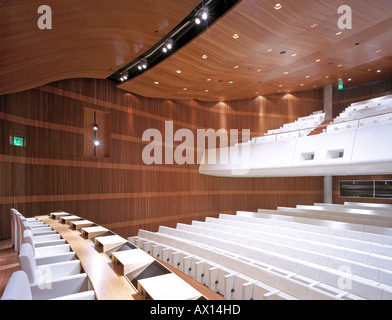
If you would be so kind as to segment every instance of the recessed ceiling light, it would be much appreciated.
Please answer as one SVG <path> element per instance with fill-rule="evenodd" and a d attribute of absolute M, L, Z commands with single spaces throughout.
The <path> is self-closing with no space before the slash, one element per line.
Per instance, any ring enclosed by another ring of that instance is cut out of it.
<path fill-rule="evenodd" d="M 258 69 L 257 72 L 261 72 L 262 70 L 263 69 Z"/>
<path fill-rule="evenodd" d="M 206 93 L 210 91 L 208 90 L 207 88 L 205 91 Z"/>
<path fill-rule="evenodd" d="M 279 87 L 283 87 L 283 85 L 279 85 Z"/>
<path fill-rule="evenodd" d="M 381 72 L 380 68 L 378 71 L 377 69 L 377 73 L 380 73 Z"/>
<path fill-rule="evenodd" d="M 342 64 L 339 64 L 338 66 L 339 68 L 342 67 Z"/>
<path fill-rule="evenodd" d="M 352 79 L 350 78 L 348 78 L 348 81 L 352 81 Z"/>
<path fill-rule="evenodd" d="M 284 72 L 285 76 L 286 75 L 290 72 Z"/>
<path fill-rule="evenodd" d="M 282 4 L 278 3 L 277 2 L 274 6 L 274 9 L 278 10 L 282 8 Z"/>
<path fill-rule="evenodd" d="M 237 65 L 233 67 L 235 68 L 233 69 L 236 69 L 240 67 Z"/>
<path fill-rule="evenodd" d="M 239 38 L 239 34 L 235 33 L 234 35 L 233 33 L 233 37 L 234 39 L 238 39 Z"/>
<path fill-rule="evenodd" d="M 322 59 L 317 59 L 316 62 L 320 62 L 321 60 Z"/>
<path fill-rule="evenodd" d="M 305 85 L 304 84 L 300 84 L 301 87 Z"/>
<path fill-rule="evenodd" d="M 373 69 L 368 69 L 367 71 L 369 72 Z"/>
<path fill-rule="evenodd" d="M 259 94 L 258 90 L 257 92 L 256 90 L 255 94 Z"/>
<path fill-rule="evenodd" d="M 274 50 L 271 48 L 266 51 L 268 52 L 272 52 Z"/>
<path fill-rule="evenodd" d="M 229 81 L 230 85 L 231 84 L 235 81 Z"/>
<path fill-rule="evenodd" d="M 182 71 L 181 70 L 177 70 L 176 73 L 180 74 Z"/>
<path fill-rule="evenodd" d="M 158 85 L 160 83 L 157 81 L 155 81 L 154 84 Z"/>
<path fill-rule="evenodd" d="M 342 31 L 340 31 L 335 34 L 338 36 L 342 34 Z"/>
<path fill-rule="evenodd" d="M 315 23 L 311 25 L 311 28 L 315 28 L 319 25 L 316 23 Z"/>
<path fill-rule="evenodd" d="M 211 81 L 211 78 L 207 78 L 209 79 L 206 79 L 206 81 Z"/>
<path fill-rule="evenodd" d="M 295 53 L 290 56 L 294 57 L 298 54 Z"/>
<path fill-rule="evenodd" d="M 328 75 L 324 77 L 326 78 L 327 79 L 331 76 Z"/>
<path fill-rule="evenodd" d="M 204 59 L 207 59 L 208 56 L 204 54 L 205 55 L 202 55 L 203 60 Z"/>
<path fill-rule="evenodd" d="M 314 84 L 313 88 L 317 88 L 316 84 L 315 86 Z"/>
<path fill-rule="evenodd" d="M 306 78 L 310 78 L 309 74 L 308 76 L 307 74 Z"/>
<path fill-rule="evenodd" d="M 383 50 L 380 49 L 375 52 L 378 53 L 379 53 Z"/>
<path fill-rule="evenodd" d="M 188 88 L 183 88 L 183 91 L 186 91 L 187 89 Z"/>

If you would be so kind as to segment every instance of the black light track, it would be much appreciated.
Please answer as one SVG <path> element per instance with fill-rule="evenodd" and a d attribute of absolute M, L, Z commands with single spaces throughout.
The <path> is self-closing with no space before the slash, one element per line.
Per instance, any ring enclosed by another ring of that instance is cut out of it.
<path fill-rule="evenodd" d="M 123 83 L 142 74 L 154 66 L 161 62 L 180 49 L 206 30 L 242 0 L 210 0 L 208 1 L 203 1 L 160 41 L 141 55 L 120 69 L 115 72 L 107 78 L 118 83 Z M 200 24 L 195 24 L 195 17 L 204 9 L 208 9 L 208 20 L 201 20 Z M 173 39 L 173 48 L 165 53 L 161 50 L 168 39 Z M 143 59 L 146 59 L 148 64 L 146 69 L 139 70 L 138 66 Z M 119 79 L 127 72 L 127 79 L 123 81 Z"/>

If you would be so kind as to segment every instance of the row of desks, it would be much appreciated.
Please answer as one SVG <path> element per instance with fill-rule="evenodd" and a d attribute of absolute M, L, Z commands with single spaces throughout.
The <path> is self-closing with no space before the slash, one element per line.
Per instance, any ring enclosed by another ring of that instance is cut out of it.
<path fill-rule="evenodd" d="M 49 225 L 58 232 L 68 242 L 80 261 L 84 270 L 89 277 L 95 291 L 98 300 L 140 300 L 144 299 L 165 300 L 206 299 L 201 293 L 178 276 L 157 260 L 125 239 L 107 229 L 81 217 L 64 212 L 55 212 L 47 216 L 36 217 Z"/>

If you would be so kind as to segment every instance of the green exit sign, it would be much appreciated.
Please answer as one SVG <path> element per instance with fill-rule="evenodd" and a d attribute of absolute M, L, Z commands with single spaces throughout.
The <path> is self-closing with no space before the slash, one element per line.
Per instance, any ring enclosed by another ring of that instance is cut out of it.
<path fill-rule="evenodd" d="M 342 79 L 338 79 L 338 90 L 343 90 L 344 86 L 343 84 L 343 80 Z"/>
<path fill-rule="evenodd" d="M 24 147 L 25 145 L 25 139 L 23 137 L 17 136 L 10 136 L 10 141 L 9 139 L 10 144 L 15 146 Z"/>

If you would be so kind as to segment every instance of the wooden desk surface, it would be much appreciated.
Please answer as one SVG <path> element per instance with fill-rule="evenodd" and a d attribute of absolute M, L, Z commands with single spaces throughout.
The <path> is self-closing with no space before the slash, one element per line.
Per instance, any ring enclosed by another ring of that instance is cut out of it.
<path fill-rule="evenodd" d="M 115 272 L 112 263 L 104 253 L 98 253 L 95 249 L 94 243 L 91 240 L 82 238 L 80 230 L 72 230 L 68 224 L 62 224 L 59 220 L 55 220 L 46 215 L 42 216 L 35 217 L 50 226 L 55 230 L 68 242 L 80 261 L 84 271 L 88 276 L 93 286 L 98 300 L 145 300 L 141 293 L 137 292 L 124 276 Z M 157 260 L 163 265 L 188 283 L 202 294 L 208 299 L 213 300 L 225 300 L 223 297 L 208 288 L 175 268 L 158 259 Z"/>
<path fill-rule="evenodd" d="M 201 293 L 195 289 L 186 282 L 173 273 L 168 273 L 170 274 L 166 274 L 144 279 L 139 280 L 138 284 L 138 288 L 141 292 L 141 286 L 153 300 L 177 300 L 181 299 L 190 300 L 194 300 L 200 297 Z M 176 288 L 174 290 L 164 290 L 168 287 Z"/>
<path fill-rule="evenodd" d="M 103 253 L 99 253 L 95 250 L 94 245 L 90 240 L 81 238 L 79 231 L 73 230 L 67 225 L 63 224 L 58 220 L 49 219 L 49 216 L 38 216 L 37 218 L 49 225 L 60 234 L 68 242 L 80 261 L 83 269 L 89 277 L 95 291 L 98 300 L 144 300 L 143 296 L 134 289 L 124 276 L 117 274 L 114 270 L 110 261 Z"/>

